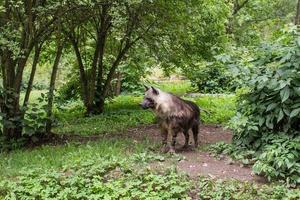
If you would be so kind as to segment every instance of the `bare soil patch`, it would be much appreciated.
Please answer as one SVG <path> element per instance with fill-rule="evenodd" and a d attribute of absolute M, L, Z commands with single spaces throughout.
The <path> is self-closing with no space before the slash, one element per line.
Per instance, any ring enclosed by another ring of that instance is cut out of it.
<path fill-rule="evenodd" d="M 257 176 L 253 174 L 251 168 L 248 166 L 244 166 L 237 163 L 232 163 L 229 158 L 225 156 L 221 159 L 216 158 L 208 152 L 196 150 L 191 147 L 190 149 L 186 150 L 182 150 L 180 149 L 184 142 L 184 138 L 183 134 L 180 134 L 177 139 L 176 152 L 184 157 L 184 159 L 176 163 L 169 161 L 161 162 L 157 162 L 150 164 L 150 168 L 158 170 L 163 169 L 175 164 L 177 169 L 188 174 L 191 178 L 195 179 L 199 176 L 208 176 L 212 178 L 223 179 L 235 179 L 241 181 L 249 181 L 259 183 L 265 183 L 266 181 L 263 177 Z M 200 148 L 207 145 L 222 141 L 230 143 L 232 139 L 232 132 L 218 125 L 202 125 L 200 128 L 199 140 L 200 142 Z M 137 140 L 142 140 L 146 136 L 155 142 L 159 142 L 161 141 L 159 129 L 157 125 L 150 125 L 152 126 L 147 126 L 135 128 L 128 130 L 128 134 L 129 134 Z M 192 137 L 190 137 L 190 143 L 193 143 Z"/>

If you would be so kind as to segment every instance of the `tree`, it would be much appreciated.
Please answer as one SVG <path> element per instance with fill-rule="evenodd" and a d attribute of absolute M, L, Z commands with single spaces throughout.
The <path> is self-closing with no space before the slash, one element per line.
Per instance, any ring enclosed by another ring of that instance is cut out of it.
<path fill-rule="evenodd" d="M 231 8 L 226 0 L 199 0 L 195 1 L 169 1 L 165 2 L 160 6 L 165 8 L 165 12 L 162 16 L 164 21 L 155 28 L 154 34 L 150 35 L 146 39 L 146 43 L 159 64 L 165 71 L 167 73 L 176 68 L 181 69 L 184 74 L 193 73 L 194 70 L 198 70 L 197 64 L 205 60 L 210 61 L 213 57 L 215 53 L 223 51 L 227 43 L 228 39 L 226 32 L 226 23 L 230 15 Z"/>
<path fill-rule="evenodd" d="M 70 1 L 69 8 L 77 8 L 72 14 L 68 15 L 64 27 L 64 32 L 69 40 L 74 50 L 76 56 L 79 74 L 81 82 L 82 98 L 88 114 L 102 113 L 104 108 L 104 101 L 108 94 L 110 84 L 120 63 L 124 61 L 129 50 L 133 48 L 154 25 L 157 19 L 155 14 L 156 10 L 155 3 L 147 0 L 135 1 L 130 0 L 122 1 L 114 1 L 101 0 L 92 2 Z M 84 48 L 88 45 L 91 48 Z"/>
<path fill-rule="evenodd" d="M 297 2 L 294 0 L 289 1 L 283 0 L 253 0 L 249 1 L 245 0 L 231 0 L 232 4 L 232 13 L 229 19 L 227 26 L 227 32 L 231 37 L 237 44 L 239 46 L 255 45 L 262 41 L 270 38 L 272 34 L 281 29 L 284 24 L 291 23 L 295 15 L 295 10 Z"/>
<path fill-rule="evenodd" d="M 297 10 L 295 20 L 295 25 L 300 25 L 300 0 L 298 0 L 297 6 Z"/>
<path fill-rule="evenodd" d="M 35 69 L 42 43 L 49 35 L 52 31 L 51 26 L 58 17 L 57 13 L 58 1 L 47 1 L 43 0 L 39 1 L 28 0 L 20 1 L 21 0 L 13 1 L 6 0 L 1 2 L 0 8 L 0 56 L 2 80 L 2 84 L 3 90 L 0 96 L 0 108 L 3 119 L 3 133 L 6 139 L 10 140 L 11 139 L 20 138 L 22 134 L 22 120 L 24 116 L 24 110 L 20 105 L 20 91 L 23 78 L 23 72 L 29 57 L 33 49 L 35 49 L 35 62 L 32 67 L 32 75 L 29 81 L 29 87 L 27 88 L 26 97 L 23 104 L 26 106 L 30 93 Z"/>
<path fill-rule="evenodd" d="M 49 134 L 51 133 L 52 125 L 52 121 L 53 116 L 52 112 L 54 96 L 54 93 L 56 78 L 59 64 L 63 51 L 65 40 L 62 36 L 61 25 L 60 20 L 56 25 L 57 29 L 56 34 L 56 45 L 57 49 L 56 51 L 55 60 L 54 60 L 51 74 L 49 87 L 48 98 L 48 102 L 46 111 L 47 113 L 47 118 L 45 130 L 46 133 Z"/>

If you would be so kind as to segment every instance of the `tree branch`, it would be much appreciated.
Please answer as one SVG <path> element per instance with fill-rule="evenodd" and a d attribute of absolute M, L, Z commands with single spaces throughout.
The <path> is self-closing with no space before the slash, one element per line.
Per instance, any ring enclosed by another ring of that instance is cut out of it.
<path fill-rule="evenodd" d="M 244 6 L 245 8 L 245 5 L 250 1 L 248 0 L 244 0 L 241 4 L 237 1 L 239 0 L 236 0 L 234 4 L 233 16 L 234 15 L 236 15 Z"/>

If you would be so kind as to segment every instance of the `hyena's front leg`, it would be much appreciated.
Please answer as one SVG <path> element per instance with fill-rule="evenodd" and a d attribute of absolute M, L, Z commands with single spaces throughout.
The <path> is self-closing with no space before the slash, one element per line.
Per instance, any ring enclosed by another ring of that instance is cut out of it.
<path fill-rule="evenodd" d="M 176 139 L 178 134 L 178 130 L 171 130 L 172 136 L 171 142 L 171 146 L 169 152 L 170 153 L 175 153 L 175 151 Z"/>
<path fill-rule="evenodd" d="M 168 130 L 164 128 L 161 128 L 162 145 L 162 147 L 161 151 L 164 153 L 166 153 L 168 150 L 167 140 L 168 136 Z"/>

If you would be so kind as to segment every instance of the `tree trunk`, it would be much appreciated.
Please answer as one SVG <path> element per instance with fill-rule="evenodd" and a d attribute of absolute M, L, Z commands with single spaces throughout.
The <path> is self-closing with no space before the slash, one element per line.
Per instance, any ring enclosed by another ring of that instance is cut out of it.
<path fill-rule="evenodd" d="M 13 85 L 14 87 L 14 79 L 15 75 L 14 70 L 16 67 L 16 63 L 11 57 L 7 57 L 6 62 L 4 63 L 5 73 L 2 75 L 6 77 L 5 78 L 6 82 L 4 86 L 3 101 L 3 105 L 1 109 L 1 111 L 4 115 L 3 120 L 3 133 L 4 137 L 8 140 L 20 138 L 22 133 L 22 129 L 20 119 L 21 121 L 21 116 L 19 110 L 19 104 L 17 107 L 15 103 L 19 103 L 19 99 L 18 94 L 16 94 Z"/>
<path fill-rule="evenodd" d="M 82 92 L 82 97 L 84 104 L 85 105 L 87 114 L 91 114 L 93 110 L 93 106 L 89 98 L 89 93 L 88 80 L 84 69 L 84 65 L 82 59 L 78 45 L 74 38 L 69 37 L 71 41 L 77 60 L 77 62 L 79 66 L 79 72 L 81 84 Z"/>
<path fill-rule="evenodd" d="M 39 60 L 41 50 L 41 46 L 43 45 L 37 45 L 36 43 L 35 48 L 35 52 L 31 71 L 30 76 L 27 87 L 23 103 L 23 107 L 26 107 L 28 103 L 29 97 L 32 90 L 33 83 L 38 62 Z"/>
<path fill-rule="evenodd" d="M 300 0 L 298 0 L 297 9 L 295 20 L 295 25 L 300 25 Z"/>
<path fill-rule="evenodd" d="M 52 111 L 54 95 L 55 84 L 58 67 L 62 53 L 63 48 L 64 44 L 61 42 L 58 43 L 58 44 L 55 61 L 54 62 L 52 70 L 50 84 L 48 96 L 47 114 L 46 132 L 46 134 L 49 134 L 51 132 L 52 124 Z"/>

